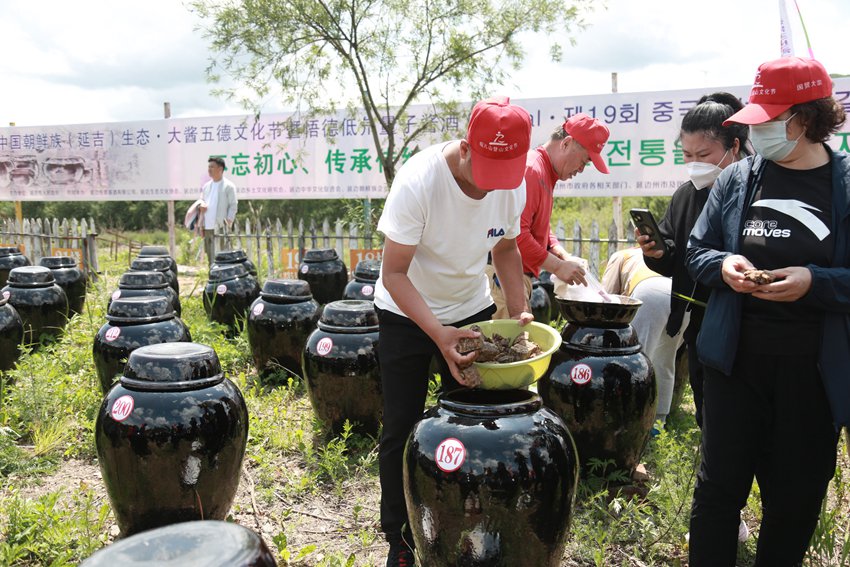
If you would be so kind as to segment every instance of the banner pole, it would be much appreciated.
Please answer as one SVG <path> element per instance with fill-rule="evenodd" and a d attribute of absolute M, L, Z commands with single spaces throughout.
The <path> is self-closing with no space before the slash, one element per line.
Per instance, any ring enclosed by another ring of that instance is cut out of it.
<path fill-rule="evenodd" d="M 622 221 L 622 199 L 619 195 L 612 198 L 612 213 L 616 229 L 616 236 L 618 240 L 623 238 L 624 234 L 623 229 L 624 229 Z M 617 76 L 617 72 L 611 72 L 611 85 L 612 93 L 618 93 Z"/>
<path fill-rule="evenodd" d="M 169 255 L 176 260 L 176 244 L 175 221 L 175 201 L 170 199 L 167 203 L 167 217 L 169 244 Z M 164 118 L 168 120 L 171 116 L 171 111 L 170 102 L 164 102 Z"/>

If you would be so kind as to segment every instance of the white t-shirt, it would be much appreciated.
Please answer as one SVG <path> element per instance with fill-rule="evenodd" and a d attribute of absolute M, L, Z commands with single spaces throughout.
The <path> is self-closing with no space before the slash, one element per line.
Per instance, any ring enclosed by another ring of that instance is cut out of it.
<path fill-rule="evenodd" d="M 210 181 L 211 185 L 207 202 L 207 209 L 204 215 L 205 230 L 211 230 L 215 228 L 217 211 L 219 196 L 222 190 L 223 180 L 219 181 Z"/>
<path fill-rule="evenodd" d="M 446 143 L 429 147 L 413 156 L 399 171 L 394 180 L 378 224 L 378 230 L 398 244 L 417 246 L 407 275 L 438 320 L 444 324 L 460 321 L 486 308 L 492 303 L 488 279 L 484 272 L 488 253 L 502 238 L 516 238 L 520 231 L 520 217 L 524 207 L 526 194 L 524 181 L 517 189 L 492 191 L 480 200 L 472 199 L 464 193 L 453 177 L 443 153 Z M 405 316 L 395 303 L 379 278 L 375 286 L 374 302 L 377 307 Z"/>

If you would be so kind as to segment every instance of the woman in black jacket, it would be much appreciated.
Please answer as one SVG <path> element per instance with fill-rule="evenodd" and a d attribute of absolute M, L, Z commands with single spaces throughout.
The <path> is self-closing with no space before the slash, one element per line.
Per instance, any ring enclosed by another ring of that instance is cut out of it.
<path fill-rule="evenodd" d="M 701 97 L 696 106 L 689 110 L 683 119 L 679 137 L 690 180 L 677 189 L 659 226 L 660 232 L 667 245 L 667 252 L 653 249 L 654 240 L 635 231 L 635 236 L 642 249 L 646 265 L 656 272 L 672 278 L 671 312 L 665 329 L 671 337 L 679 332 L 686 312 L 690 312 L 690 321 L 684 335 L 688 353 L 689 379 L 693 391 L 697 424 L 702 424 L 702 392 L 703 370 L 698 358 L 696 343 L 709 290 L 695 283 L 688 273 L 685 263 L 685 254 L 689 235 L 707 200 L 711 186 L 723 168 L 749 154 L 747 148 L 748 128 L 735 123 L 725 127 L 722 123 L 743 107 L 739 99 L 728 92 L 719 92 Z"/>

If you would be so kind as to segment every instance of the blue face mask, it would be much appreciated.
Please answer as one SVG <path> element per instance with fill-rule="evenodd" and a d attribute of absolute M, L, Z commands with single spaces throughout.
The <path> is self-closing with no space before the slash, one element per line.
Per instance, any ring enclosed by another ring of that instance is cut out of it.
<path fill-rule="evenodd" d="M 749 126 L 750 140 L 756 152 L 767 160 L 774 161 L 780 161 L 786 158 L 795 148 L 802 134 L 795 140 L 787 140 L 786 125 L 797 114 L 794 114 L 784 121 L 773 121 Z"/>

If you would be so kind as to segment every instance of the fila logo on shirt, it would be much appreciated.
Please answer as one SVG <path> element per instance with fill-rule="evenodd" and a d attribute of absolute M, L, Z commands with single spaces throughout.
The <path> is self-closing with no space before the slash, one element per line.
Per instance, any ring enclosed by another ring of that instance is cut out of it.
<path fill-rule="evenodd" d="M 823 212 L 816 208 L 796 199 L 762 199 L 753 203 L 752 207 L 761 207 L 782 213 L 796 220 L 811 231 L 821 242 L 830 234 L 830 229 L 816 216 L 810 211 Z M 742 236 L 759 236 L 775 238 L 789 238 L 791 234 L 791 229 L 782 229 L 778 227 L 778 222 L 774 220 L 764 220 L 760 221 L 746 221 Z"/>
<path fill-rule="evenodd" d="M 494 237 L 500 237 L 505 235 L 505 230 L 502 228 L 492 228 L 488 230 L 487 234 L 487 238 Z"/>

